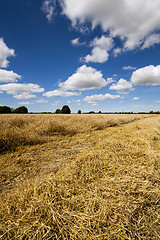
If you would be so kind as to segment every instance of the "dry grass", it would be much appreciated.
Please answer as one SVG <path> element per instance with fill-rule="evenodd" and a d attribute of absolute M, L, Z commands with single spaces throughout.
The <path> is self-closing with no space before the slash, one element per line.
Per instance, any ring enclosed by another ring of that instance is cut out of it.
<path fill-rule="evenodd" d="M 3 177 L 1 199 L 1 227 L 0 231 L 2 239 L 87 239 L 136 239 L 156 240 L 160 239 L 160 149 L 160 118 L 155 116 L 147 118 L 137 115 L 128 116 L 108 115 L 81 115 L 61 116 L 53 115 L 49 117 L 40 115 L 32 116 L 18 116 L 17 121 L 15 115 L 8 119 L 4 116 L 1 121 L 4 127 L 10 121 L 17 129 L 23 134 L 27 128 L 26 138 L 28 146 L 17 144 L 18 148 L 13 152 L 1 153 L 1 170 Z M 32 139 L 37 138 L 34 147 L 28 138 Z M 6 188 L 11 181 L 10 189 Z M 142 119 L 133 122 L 136 118 Z M 115 126 L 110 129 L 106 126 Z"/>
<path fill-rule="evenodd" d="M 40 144 L 51 140 L 47 137 L 50 137 L 56 135 L 73 135 L 80 132 L 87 132 L 93 130 L 100 130 L 104 129 L 109 126 L 115 126 L 120 124 L 129 122 L 144 117 L 144 115 L 75 115 L 38 115 L 40 114 L 34 115 L 4 115 L 0 114 L 0 153 L 5 151 L 11 150 L 15 150 L 16 147 L 27 145 L 33 145 Z"/>

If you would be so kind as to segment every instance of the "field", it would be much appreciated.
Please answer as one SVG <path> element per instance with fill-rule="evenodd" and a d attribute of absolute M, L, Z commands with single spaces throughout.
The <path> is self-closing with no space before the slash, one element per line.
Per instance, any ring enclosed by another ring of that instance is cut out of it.
<path fill-rule="evenodd" d="M 18 115 L 9 115 L 0 115 L 0 184 L 1 188 L 0 195 L 0 239 L 18 239 L 22 240 L 39 239 L 46 239 L 65 240 L 72 239 L 99 240 L 103 239 L 107 240 L 129 240 L 133 239 L 138 240 L 144 239 L 149 240 L 160 240 L 160 117 L 156 115 L 132 115 L 100 114 L 42 115 L 38 114 Z"/>

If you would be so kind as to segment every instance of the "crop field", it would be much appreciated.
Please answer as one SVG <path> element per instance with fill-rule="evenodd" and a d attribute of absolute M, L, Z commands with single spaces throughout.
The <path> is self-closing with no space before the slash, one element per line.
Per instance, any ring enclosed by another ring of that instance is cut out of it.
<path fill-rule="evenodd" d="M 72 114 L 68 115 L 58 114 L 43 115 L 37 114 L 16 115 L 12 114 L 6 115 L 0 114 L 0 239 L 16 239 L 25 240 L 38 239 L 73 240 L 77 239 L 96 240 L 156 240 L 160 239 L 160 115 L 120 114 Z"/>

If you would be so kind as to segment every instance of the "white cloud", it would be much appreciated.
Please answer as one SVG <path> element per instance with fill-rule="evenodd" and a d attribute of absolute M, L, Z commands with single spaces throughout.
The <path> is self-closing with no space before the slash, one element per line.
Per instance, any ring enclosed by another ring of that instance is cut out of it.
<path fill-rule="evenodd" d="M 135 97 L 131 100 L 139 100 L 141 98 L 137 97 Z"/>
<path fill-rule="evenodd" d="M 103 35 L 99 38 L 97 36 L 91 43 L 90 45 L 93 47 L 98 47 L 102 49 L 106 49 L 106 51 L 108 51 L 112 49 L 113 47 L 113 39 L 111 37 L 107 37 Z"/>
<path fill-rule="evenodd" d="M 35 103 L 31 102 L 20 102 L 17 104 L 22 105 L 31 105 Z"/>
<path fill-rule="evenodd" d="M 98 48 L 100 47 L 96 47 L 92 49 L 91 55 L 89 54 L 84 58 L 85 62 L 88 62 L 86 63 L 90 62 L 103 63 L 107 61 L 109 56 L 108 52 L 104 49 Z"/>
<path fill-rule="evenodd" d="M 37 103 L 48 103 L 48 101 L 44 99 L 38 99 L 40 100 L 36 100 L 31 102 L 19 102 L 19 104 L 24 105 L 29 105 Z M 35 97 L 36 97 L 36 96 L 35 95 Z"/>
<path fill-rule="evenodd" d="M 113 52 L 114 57 L 117 57 L 122 51 L 122 49 L 118 47 L 114 49 Z"/>
<path fill-rule="evenodd" d="M 48 100 L 42 99 L 38 99 L 40 100 L 36 100 L 35 103 L 48 103 Z"/>
<path fill-rule="evenodd" d="M 74 103 L 80 103 L 82 101 L 80 100 L 70 100 L 66 102 L 69 104 Z"/>
<path fill-rule="evenodd" d="M 102 49 L 98 47 L 95 48 L 94 47 L 91 53 L 91 55 L 89 54 L 84 58 L 86 63 L 90 62 L 103 63 L 107 61 L 109 56 L 108 52 L 104 49 Z"/>
<path fill-rule="evenodd" d="M 59 83 L 59 87 L 60 87 L 65 90 L 82 90 L 80 91 L 88 90 L 99 89 L 107 85 L 107 83 L 102 74 L 101 71 L 97 71 L 96 69 L 91 67 L 86 67 L 88 66 L 84 65 L 77 69 L 76 73 L 75 73 L 64 82 Z"/>
<path fill-rule="evenodd" d="M 116 81 L 112 79 L 114 78 L 107 78 L 107 84 L 109 84 L 114 82 Z"/>
<path fill-rule="evenodd" d="M 136 68 L 137 67 L 129 66 L 125 66 L 124 65 L 123 70 L 135 70 Z"/>
<path fill-rule="evenodd" d="M 27 99 L 34 98 L 37 96 L 32 93 L 39 93 L 44 91 L 45 90 L 38 85 L 39 84 L 25 83 L 21 84 L 17 83 L 10 83 L 8 84 L 0 85 L 0 90 L 2 91 L 6 91 L 7 94 L 9 94 L 13 95 L 14 98 L 19 99 Z"/>
<path fill-rule="evenodd" d="M 117 82 L 118 83 L 112 84 L 112 86 L 108 89 L 119 91 L 123 91 L 127 89 L 131 90 L 132 88 L 133 90 L 133 86 L 131 82 L 129 82 L 126 80 L 122 78 Z"/>
<path fill-rule="evenodd" d="M 148 48 L 154 45 L 155 44 L 159 44 L 160 42 L 160 34 L 153 34 L 149 36 L 145 39 L 145 40 L 142 46 L 142 49 Z"/>
<path fill-rule="evenodd" d="M 131 77 L 131 82 L 135 85 L 151 85 L 153 86 L 160 85 L 160 65 L 157 65 L 156 67 L 152 65 L 148 65 L 150 66 L 147 66 L 143 68 L 138 69 L 135 71 L 133 73 Z"/>
<path fill-rule="evenodd" d="M 79 45 L 79 38 L 76 38 L 74 39 L 71 40 L 72 45 Z"/>
<path fill-rule="evenodd" d="M 89 102 L 98 101 L 111 100 L 115 99 L 120 98 L 120 95 L 112 95 L 108 93 L 104 95 L 103 94 L 95 95 L 87 96 L 82 100 Z"/>
<path fill-rule="evenodd" d="M 12 82 L 17 82 L 17 79 L 21 79 L 21 76 L 17 74 L 12 71 L 8 71 L 3 69 L 0 69 L 0 82 L 4 82 L 2 83 L 7 82 L 5 83 L 9 82 L 7 83 Z"/>
<path fill-rule="evenodd" d="M 102 35 L 101 38 L 97 38 L 97 37 L 91 42 L 90 46 L 93 47 L 92 52 L 91 50 L 91 55 L 89 54 L 85 57 L 84 58 L 85 62 L 95 62 L 102 63 L 107 61 L 109 56 L 108 51 L 110 51 L 113 47 L 113 39 L 109 37 L 106 37 Z"/>
<path fill-rule="evenodd" d="M 55 14 L 56 4 L 56 0 L 45 0 L 43 3 L 42 7 L 42 11 L 45 13 L 47 18 L 49 22 L 51 22 L 53 17 Z"/>
<path fill-rule="evenodd" d="M 17 99 L 29 99 L 36 98 L 36 95 L 28 93 L 16 93 L 18 94 L 14 94 L 13 97 Z M 9 94 L 8 90 L 7 93 Z"/>
<path fill-rule="evenodd" d="M 85 43 L 84 42 L 80 42 L 79 39 L 80 38 L 74 38 L 76 39 L 72 39 L 71 42 L 72 45 L 77 46 L 84 45 Z"/>
<path fill-rule="evenodd" d="M 65 97 L 76 96 L 80 95 L 80 93 L 74 92 L 62 91 L 64 90 L 58 89 L 60 90 L 55 90 L 44 93 L 43 96 L 50 97 Z"/>
<path fill-rule="evenodd" d="M 99 24 L 102 28 L 104 32 L 109 31 L 111 36 L 115 37 L 119 36 L 124 43 L 124 48 L 130 50 L 140 46 L 145 40 L 148 36 L 153 34 L 160 29 L 160 15 L 159 11 L 160 7 L 160 0 L 154 0 L 154 2 L 151 0 L 133 0 L 135 1 L 127 0 L 80 0 L 59 0 L 60 3 L 63 9 L 63 13 L 71 20 L 73 26 L 83 25 L 89 20 L 92 24 L 92 29 Z"/>
<path fill-rule="evenodd" d="M 88 104 L 91 104 L 93 106 L 97 106 L 99 104 L 95 101 L 88 101 Z"/>
<path fill-rule="evenodd" d="M 4 68 L 8 67 L 9 61 L 6 59 L 11 56 L 15 56 L 15 52 L 14 49 L 9 49 L 5 43 L 4 42 L 3 38 L 0 38 L 0 67 Z"/>

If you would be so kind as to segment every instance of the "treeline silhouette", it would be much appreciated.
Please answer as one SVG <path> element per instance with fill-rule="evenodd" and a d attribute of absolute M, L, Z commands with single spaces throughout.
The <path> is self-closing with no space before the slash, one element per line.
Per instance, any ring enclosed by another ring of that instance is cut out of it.
<path fill-rule="evenodd" d="M 11 108 L 7 106 L 0 106 L 0 112 L 1 114 L 12 113 L 28 113 L 28 109 L 24 106 L 21 106 L 15 109 Z"/>

